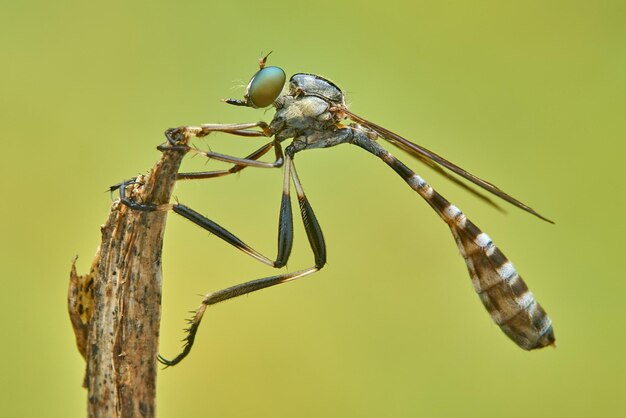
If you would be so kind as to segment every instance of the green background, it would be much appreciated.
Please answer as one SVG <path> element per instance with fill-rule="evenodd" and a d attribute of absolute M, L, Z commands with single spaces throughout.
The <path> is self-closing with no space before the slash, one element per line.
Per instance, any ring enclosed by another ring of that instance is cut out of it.
<path fill-rule="evenodd" d="M 525 417 L 626 417 L 624 230 L 624 187 L 621 179 L 626 117 L 626 3 L 619 1 L 328 2 L 96 2 L 41 1 L 4 3 L 0 11 L 0 93 L 2 206 L 0 216 L 2 284 L 0 302 L 2 324 L 0 417 L 81 417 L 86 409 L 86 392 L 81 387 L 84 365 L 75 345 L 64 301 L 71 260 L 78 253 L 78 271 L 86 273 L 99 241 L 99 229 L 110 208 L 107 186 L 148 170 L 155 163 L 165 128 L 185 124 L 269 121 L 274 112 L 226 106 L 218 99 L 241 96 L 262 52 L 274 51 L 269 62 L 288 72 L 311 72 L 329 77 L 343 88 L 353 111 L 432 149 L 509 192 L 557 222 L 552 226 L 508 205 L 503 215 L 396 150 L 392 150 L 487 231 L 514 263 L 553 320 L 559 348 L 526 353 L 515 346 L 492 323 L 472 289 L 464 264 L 445 224 L 387 166 L 358 148 L 347 146 L 298 154 L 296 161 L 301 179 L 324 230 L 329 252 L 327 268 L 311 277 L 210 308 L 191 356 L 179 366 L 158 373 L 158 410 L 160 417 Z M 186 311 L 197 307 L 201 294 L 242 281 L 271 275 L 275 272 L 176 216 L 170 216 L 165 241 L 161 353 L 171 357 L 179 348 Z M 274 255 L 282 173 L 278 170 L 250 169 L 229 178 L 179 184 L 174 196 L 224 225 L 265 254 Z M 262 140 L 215 135 L 195 144 L 224 154 L 243 155 L 259 146 Z M 298 225 L 290 270 L 308 267 L 313 261 L 302 226 Z M 196 158 L 185 161 L 184 170 L 217 169 L 221 164 Z"/>

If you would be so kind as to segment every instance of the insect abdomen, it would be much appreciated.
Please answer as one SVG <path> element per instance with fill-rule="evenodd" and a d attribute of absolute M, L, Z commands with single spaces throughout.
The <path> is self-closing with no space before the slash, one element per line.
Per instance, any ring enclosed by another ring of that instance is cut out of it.
<path fill-rule="evenodd" d="M 373 141 L 367 141 L 356 135 L 354 143 L 377 155 L 404 179 L 410 187 L 426 200 L 429 204 L 449 226 L 467 266 L 475 289 L 494 321 L 517 345 L 526 350 L 530 350 L 554 344 L 555 340 L 550 318 L 546 314 L 506 256 L 493 244 L 492 240 L 466 217 L 463 212 L 453 205 L 437 192 L 424 180 L 391 154 Z"/>
<path fill-rule="evenodd" d="M 474 287 L 482 302 L 494 321 L 503 331 L 510 338 L 523 349 L 530 350 L 554 344 L 555 339 L 550 320 L 512 264 L 487 236 L 467 219 L 465 229 L 460 229 L 454 224 L 450 226 L 468 268 Z M 473 240 L 471 236 L 474 231 L 478 232 Z"/>
<path fill-rule="evenodd" d="M 555 338 L 550 319 L 534 297 L 512 264 L 487 235 L 469 220 L 462 212 L 429 186 L 425 181 L 415 174 L 407 178 L 407 182 L 428 201 L 450 227 L 462 255 L 466 262 L 475 290 L 494 321 L 508 337 L 526 351 L 554 344 Z"/>

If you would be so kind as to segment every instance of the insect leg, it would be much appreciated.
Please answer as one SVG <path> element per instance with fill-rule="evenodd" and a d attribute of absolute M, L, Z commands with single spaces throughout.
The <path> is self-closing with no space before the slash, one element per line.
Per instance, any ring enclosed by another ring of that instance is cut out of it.
<path fill-rule="evenodd" d="M 202 179 L 220 177 L 236 173 L 242 170 L 248 166 L 242 165 L 233 165 L 230 169 L 224 170 L 212 171 L 204 172 L 182 173 L 177 173 L 177 180 L 187 180 Z M 249 155 L 245 157 L 245 159 L 252 160 L 256 160 L 264 155 L 275 145 L 273 141 L 264 145 L 260 148 Z"/>
<path fill-rule="evenodd" d="M 240 136 L 252 137 L 267 136 L 271 136 L 272 134 L 267 123 L 263 121 L 252 123 L 228 124 L 205 124 L 198 126 L 184 126 L 176 128 L 172 128 L 165 131 L 165 135 L 169 143 L 170 147 L 185 147 L 189 137 L 202 137 L 214 132 L 222 132 Z M 159 150 L 167 149 L 166 147 L 160 145 Z M 260 128 L 261 131 L 255 130 L 252 128 Z"/>
<path fill-rule="evenodd" d="M 326 264 L 326 246 L 321 228 L 310 204 L 304 192 L 296 172 L 295 166 L 291 160 L 291 157 L 288 156 L 289 164 L 293 181 L 295 186 L 303 222 L 311 248 L 314 254 L 316 268 L 320 269 Z"/>
<path fill-rule="evenodd" d="M 289 222 L 289 226 L 285 228 L 284 233 L 292 234 L 291 215 L 291 210 L 288 210 L 288 216 L 283 216 L 286 206 L 290 205 L 289 194 L 289 175 L 293 179 L 299 202 L 304 225 L 315 259 L 315 266 L 307 269 L 246 282 L 222 290 L 207 294 L 189 322 L 189 326 L 186 330 L 186 335 L 182 352 L 173 359 L 168 360 L 159 355 L 158 360 L 167 366 L 171 366 L 180 363 L 189 353 L 193 345 L 197 331 L 207 307 L 214 304 L 239 296 L 300 278 L 311 274 L 321 269 L 326 262 L 326 247 L 321 229 L 313 211 L 305 195 L 292 162 L 292 154 L 288 149 L 285 165 L 286 174 L 283 189 L 283 200 L 281 206 L 281 221 Z M 290 251 L 291 243 L 289 237 L 289 249 Z M 280 240 L 279 238 L 279 254 L 280 252 Z"/>
<path fill-rule="evenodd" d="M 267 168 L 274 168 L 281 167 L 284 162 L 284 157 L 281 144 L 278 140 L 274 140 L 272 144 L 275 150 L 275 162 L 264 162 L 258 161 L 253 157 L 260 158 L 256 155 L 261 151 L 261 149 L 252 154 L 253 159 L 248 157 L 242 158 L 216 153 L 209 151 L 203 151 L 195 148 L 191 148 L 187 151 L 210 158 L 221 161 L 235 164 L 239 166 Z M 263 155 L 266 151 L 260 155 Z"/>
<path fill-rule="evenodd" d="M 386 150 L 362 133 L 356 131 L 353 143 L 380 158 L 407 182 L 411 188 L 426 200 L 429 204 L 449 226 L 469 271 L 475 290 L 494 321 L 510 339 L 523 349 L 530 350 L 554 344 L 555 338 L 550 319 L 539 304 L 511 263 L 486 234 L 475 225 L 455 206 L 438 193 L 420 177 Z"/>
<path fill-rule="evenodd" d="M 225 170 L 197 173 L 180 173 L 176 179 L 196 179 L 218 177 L 234 173 L 240 171 L 247 166 L 253 166 L 267 168 L 271 168 L 280 167 L 283 162 L 282 150 L 280 147 L 276 148 L 276 161 L 273 163 L 266 163 L 258 162 L 257 159 L 264 155 L 273 146 L 280 142 L 274 141 L 265 145 L 245 158 L 232 157 L 221 154 L 200 151 L 196 149 L 190 148 L 188 144 L 190 137 L 201 137 L 206 136 L 212 132 L 221 132 L 239 136 L 250 137 L 273 136 L 266 122 L 260 121 L 253 123 L 227 124 L 206 124 L 198 126 L 184 126 L 176 128 L 172 128 L 165 131 L 165 135 L 168 142 L 157 147 L 161 151 L 168 151 L 175 150 L 185 152 L 194 152 L 212 158 L 227 162 L 235 163 L 237 167 L 233 167 L 229 170 Z M 260 128 L 261 130 L 255 130 L 252 128 Z"/>
<path fill-rule="evenodd" d="M 170 361 L 159 354 L 158 361 L 167 366 L 172 366 L 177 364 L 183 360 L 190 352 L 194 343 L 195 337 L 204 314 L 208 306 L 239 296 L 300 278 L 316 272 L 318 268 L 311 268 L 303 270 L 264 278 L 243 283 L 208 294 L 203 298 L 202 303 L 196 310 L 193 317 L 188 320 L 190 326 L 185 329 L 186 335 L 184 339 L 184 346 L 182 351 L 175 357 Z"/>
<path fill-rule="evenodd" d="M 220 238 L 243 252 L 268 265 L 276 268 L 280 268 L 286 265 L 291 251 L 293 239 L 293 224 L 289 193 L 289 187 L 290 170 L 286 168 L 284 181 L 286 185 L 283 189 L 283 194 L 280 212 L 278 242 L 278 253 L 275 260 L 273 261 L 255 250 L 225 228 L 185 205 L 179 203 L 173 204 L 156 205 L 152 203 L 138 203 L 126 197 L 126 186 L 132 182 L 124 182 L 119 186 L 120 202 L 131 209 L 148 212 L 153 211 L 164 211 L 171 210 Z"/>

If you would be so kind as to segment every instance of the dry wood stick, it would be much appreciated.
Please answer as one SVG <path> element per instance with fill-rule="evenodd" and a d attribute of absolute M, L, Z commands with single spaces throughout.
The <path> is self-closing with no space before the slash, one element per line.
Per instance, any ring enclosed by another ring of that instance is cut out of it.
<path fill-rule="evenodd" d="M 144 212 L 132 210 L 116 201 L 105 224 L 101 227 L 102 239 L 88 274 L 79 276 L 73 263 L 71 270 L 68 297 L 68 306 L 76 337 L 77 345 L 87 364 L 84 385 L 88 391 L 88 417 L 155 417 L 156 378 L 162 283 L 161 255 L 167 211 Z M 126 193 L 134 202 L 164 204 L 169 202 L 180 164 L 185 154 L 186 138 L 181 138 L 182 146 L 164 150 L 160 160 L 147 176 L 140 176 L 137 183 L 127 187 Z"/>

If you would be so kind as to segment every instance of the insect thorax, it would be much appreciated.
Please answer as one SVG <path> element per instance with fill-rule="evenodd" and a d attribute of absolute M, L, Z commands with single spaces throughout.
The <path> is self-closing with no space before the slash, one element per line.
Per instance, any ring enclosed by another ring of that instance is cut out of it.
<path fill-rule="evenodd" d="M 339 88 L 331 82 L 321 77 L 310 74 L 295 74 L 290 80 L 288 92 L 280 96 L 274 104 L 277 111 L 269 127 L 279 140 L 293 137 L 297 141 L 303 141 L 311 145 L 320 135 L 324 137 L 336 130 L 336 126 L 340 119 L 340 115 L 334 108 L 346 106 L 343 94 Z"/>

